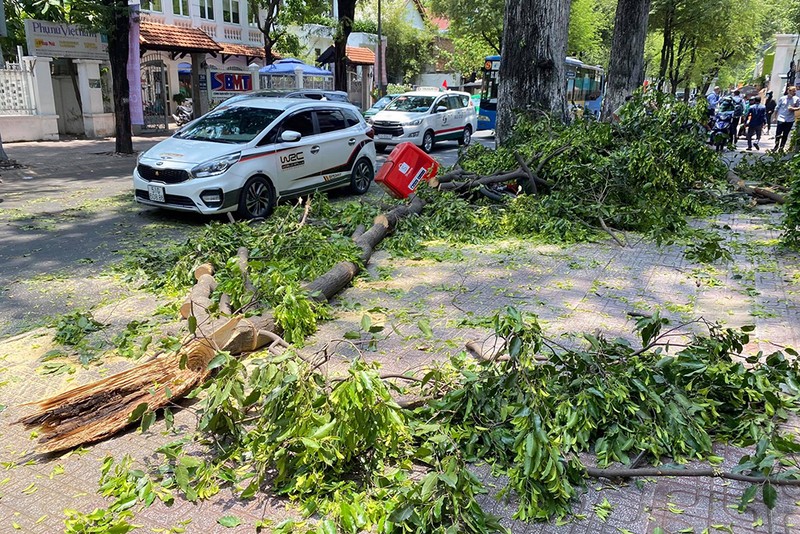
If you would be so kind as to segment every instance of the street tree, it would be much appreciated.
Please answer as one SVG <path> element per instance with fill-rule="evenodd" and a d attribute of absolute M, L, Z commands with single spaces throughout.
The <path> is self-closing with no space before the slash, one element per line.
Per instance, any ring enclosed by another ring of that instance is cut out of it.
<path fill-rule="evenodd" d="M 494 54 L 500 54 L 503 40 L 503 32 L 504 0 L 487 0 L 479 2 L 472 0 L 432 0 L 430 4 L 433 12 L 438 15 L 446 17 L 450 23 L 449 31 L 451 35 L 458 36 L 489 47 Z"/>
<path fill-rule="evenodd" d="M 253 20 L 262 34 L 264 42 L 265 64 L 272 64 L 275 59 L 275 50 L 295 55 L 299 52 L 300 46 L 297 37 L 287 29 L 291 25 L 300 25 L 310 22 L 317 22 L 327 13 L 329 4 L 328 0 L 248 0 L 248 11 L 257 15 Z"/>
<path fill-rule="evenodd" d="M 409 83 L 421 73 L 425 67 L 435 60 L 434 45 L 436 34 L 434 27 L 427 19 L 423 20 L 424 27 L 418 28 L 409 21 L 406 15 L 407 3 L 402 0 L 382 0 L 382 36 L 386 38 L 386 70 L 389 80 L 400 84 Z M 357 19 L 354 23 L 353 31 L 360 31 L 377 35 L 377 0 L 368 0 L 359 5 Z"/>
<path fill-rule="evenodd" d="M 499 74 L 498 110 L 496 131 L 498 142 L 503 143 L 510 135 L 517 115 L 525 113 L 549 113 L 561 118 L 566 118 L 565 101 L 565 62 L 570 5 L 570 0 L 528 0 L 523 2 L 507 0 L 504 17 L 503 50 Z"/>
<path fill-rule="evenodd" d="M 647 33 L 650 8 L 650 0 L 619 0 L 615 16 L 614 29 L 605 97 L 603 101 L 602 118 L 609 119 L 614 111 L 625 102 L 625 97 L 631 94 L 643 83 L 645 70 L 644 61 L 644 49 Z"/>
<path fill-rule="evenodd" d="M 355 11 L 357 0 L 333 0 L 337 2 L 338 12 L 338 22 L 334 40 L 335 60 L 334 84 L 336 90 L 347 91 L 348 87 L 347 78 L 347 66 L 346 47 L 349 36 L 352 31 L 355 15 Z"/>

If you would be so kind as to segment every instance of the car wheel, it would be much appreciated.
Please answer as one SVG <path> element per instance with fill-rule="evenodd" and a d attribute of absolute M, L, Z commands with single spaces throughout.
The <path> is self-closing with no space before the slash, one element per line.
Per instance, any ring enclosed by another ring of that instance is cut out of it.
<path fill-rule="evenodd" d="M 241 191 L 237 213 L 241 217 L 247 219 L 264 218 L 270 215 L 275 205 L 276 197 L 274 188 L 270 182 L 264 176 L 254 176 L 247 181 Z"/>
<path fill-rule="evenodd" d="M 357 161 L 352 171 L 350 188 L 353 193 L 361 195 L 367 192 L 374 177 L 374 171 L 371 163 L 367 158 L 362 158 Z"/>
<path fill-rule="evenodd" d="M 387 147 L 387 145 L 383 144 L 377 144 L 377 142 L 375 146 L 377 154 L 378 153 L 384 153 Z"/>
<path fill-rule="evenodd" d="M 426 153 L 430 153 L 432 151 L 434 144 L 434 135 L 432 131 L 428 130 L 424 134 L 422 142 L 422 148 Z"/>
<path fill-rule="evenodd" d="M 460 145 L 467 146 L 471 143 L 471 135 L 472 131 L 470 126 L 466 126 L 463 131 L 462 137 L 458 140 L 458 144 Z"/>

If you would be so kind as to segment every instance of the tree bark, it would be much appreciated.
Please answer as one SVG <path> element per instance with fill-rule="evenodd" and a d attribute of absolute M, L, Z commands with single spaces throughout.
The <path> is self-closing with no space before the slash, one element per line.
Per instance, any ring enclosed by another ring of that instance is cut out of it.
<path fill-rule="evenodd" d="M 103 0 L 103 4 L 108 7 L 111 12 L 111 27 L 108 33 L 108 50 L 113 81 L 113 89 L 115 116 L 115 152 L 123 154 L 133 154 L 133 149 L 131 131 L 131 119 L 129 105 L 130 90 L 127 75 L 127 66 L 129 50 L 129 43 L 130 15 L 127 0 Z"/>
<path fill-rule="evenodd" d="M 0 162 L 7 162 L 9 159 L 3 147 L 2 138 L 0 134 Z"/>
<path fill-rule="evenodd" d="M 527 111 L 551 113 L 566 120 L 565 95 L 565 58 L 567 50 L 568 23 L 571 0 L 506 0 L 498 101 L 497 139 L 500 144 L 507 140 L 512 131 L 516 115 Z"/>
<path fill-rule="evenodd" d="M 351 32 L 355 13 L 356 0 L 337 0 L 338 9 L 339 25 L 334 43 L 335 47 L 335 61 L 334 84 L 336 90 L 347 92 L 348 88 L 347 79 L 347 65 L 346 48 L 348 39 Z"/>
<path fill-rule="evenodd" d="M 642 85 L 644 78 L 644 48 L 647 32 L 650 7 L 651 0 L 619 0 L 616 11 L 608 78 L 602 113 L 603 120 L 610 119 L 613 112 L 625 102 L 625 98 Z"/>

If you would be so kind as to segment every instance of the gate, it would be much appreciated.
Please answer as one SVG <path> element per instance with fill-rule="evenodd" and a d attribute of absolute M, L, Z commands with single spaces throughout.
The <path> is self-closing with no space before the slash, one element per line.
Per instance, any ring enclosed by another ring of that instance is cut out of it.
<path fill-rule="evenodd" d="M 160 57 L 156 55 L 149 58 L 146 56 L 142 58 L 141 69 L 142 102 L 144 123 L 143 127 L 155 130 L 168 130 L 167 85 L 167 74 L 166 65 Z"/>

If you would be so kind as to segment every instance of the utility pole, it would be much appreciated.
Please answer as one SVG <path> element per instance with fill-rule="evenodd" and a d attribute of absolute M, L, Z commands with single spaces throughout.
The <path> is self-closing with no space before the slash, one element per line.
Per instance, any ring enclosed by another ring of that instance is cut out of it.
<path fill-rule="evenodd" d="M 378 0 L 377 15 L 377 30 L 378 38 L 377 49 L 376 68 L 377 72 L 376 75 L 378 94 L 378 100 L 383 96 L 383 87 L 382 72 L 383 68 L 382 47 L 381 14 L 381 0 Z"/>

